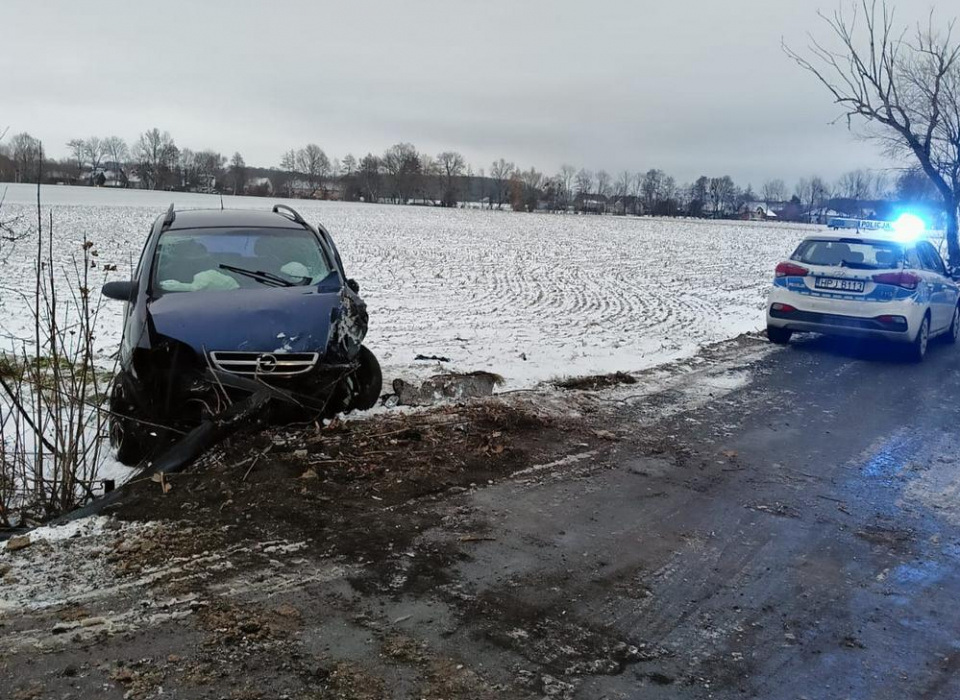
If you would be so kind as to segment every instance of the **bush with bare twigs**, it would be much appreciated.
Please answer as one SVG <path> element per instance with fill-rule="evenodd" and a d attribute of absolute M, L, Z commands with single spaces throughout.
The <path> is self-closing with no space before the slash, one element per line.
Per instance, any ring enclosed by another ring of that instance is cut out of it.
<path fill-rule="evenodd" d="M 102 460 L 106 419 L 104 407 L 111 372 L 95 363 L 94 337 L 101 306 L 100 293 L 92 291 L 96 252 L 91 241 L 83 240 L 68 266 L 55 265 L 54 248 L 64 243 L 57 240 L 52 214 L 44 221 L 38 188 L 36 228 L 25 233 L 13 226 L 15 245 L 27 245 L 27 236 L 35 242 L 33 290 L 4 290 L 0 293 L 20 295 L 31 331 L 0 353 L 0 526 L 6 527 L 48 519 L 78 506 L 92 496 Z"/>

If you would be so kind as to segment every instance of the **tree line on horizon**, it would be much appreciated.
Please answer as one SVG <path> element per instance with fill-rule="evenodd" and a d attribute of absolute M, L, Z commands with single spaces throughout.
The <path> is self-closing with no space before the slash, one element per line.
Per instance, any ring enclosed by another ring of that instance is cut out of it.
<path fill-rule="evenodd" d="M 702 177 L 683 185 L 661 169 L 616 174 L 564 165 L 551 177 L 533 167 L 525 170 L 500 157 L 486 169 L 474 170 L 460 153 L 446 150 L 432 157 L 409 143 L 397 143 L 382 153 L 332 159 L 314 142 L 282 153 L 278 167 L 249 167 L 238 151 L 229 159 L 217 151 L 178 147 L 170 133 L 154 128 L 144 132 L 131 144 L 116 136 L 71 139 L 66 145 L 71 156 L 61 159 L 47 159 L 40 141 L 24 131 L 0 142 L 0 181 L 61 183 L 262 196 L 277 196 L 455 207 L 470 202 L 517 211 L 547 210 L 670 216 L 720 217 L 741 215 L 750 204 L 779 205 L 779 218 L 801 219 L 843 203 L 850 215 L 862 216 L 866 207 L 894 201 L 937 205 L 937 191 L 922 170 L 906 170 L 893 177 L 863 169 L 849 171 L 832 184 L 818 175 L 800 179 L 791 190 L 782 179 L 767 180 L 758 192 L 750 185 L 740 187 L 728 176 Z"/>

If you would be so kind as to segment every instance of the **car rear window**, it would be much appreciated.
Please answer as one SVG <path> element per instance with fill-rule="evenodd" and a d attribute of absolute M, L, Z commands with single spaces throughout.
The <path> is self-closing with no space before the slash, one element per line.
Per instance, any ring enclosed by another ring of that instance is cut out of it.
<path fill-rule="evenodd" d="M 855 239 L 809 239 L 802 242 L 792 256 L 792 260 L 809 265 L 831 267 L 847 267 L 855 269 L 894 269 L 899 267 L 903 259 L 903 248 L 895 243 L 879 241 L 867 241 Z"/>

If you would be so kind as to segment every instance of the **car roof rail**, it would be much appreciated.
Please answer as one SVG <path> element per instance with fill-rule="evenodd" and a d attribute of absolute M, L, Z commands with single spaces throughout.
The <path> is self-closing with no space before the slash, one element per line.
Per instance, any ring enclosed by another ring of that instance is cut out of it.
<path fill-rule="evenodd" d="M 161 228 L 162 231 L 172 225 L 176 217 L 176 213 L 172 202 L 164 216 Z"/>
<path fill-rule="evenodd" d="M 275 204 L 272 209 L 273 213 L 277 213 L 283 215 L 282 213 L 285 212 L 289 214 L 293 221 L 307 227 L 308 225 L 307 221 L 294 209 L 288 205 L 280 204 Z"/>

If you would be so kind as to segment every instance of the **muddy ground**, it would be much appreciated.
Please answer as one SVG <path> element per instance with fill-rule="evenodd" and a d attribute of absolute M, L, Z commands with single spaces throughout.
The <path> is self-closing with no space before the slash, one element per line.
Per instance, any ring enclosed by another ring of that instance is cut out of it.
<path fill-rule="evenodd" d="M 691 361 L 627 377 L 598 378 L 454 406 L 234 438 L 191 471 L 163 481 L 141 480 L 105 516 L 32 540 L 28 547 L 0 555 L 0 696 L 14 698 L 932 698 L 960 698 L 960 616 L 955 603 L 960 582 L 960 462 L 956 458 L 960 353 L 939 347 L 921 367 L 829 341 L 802 340 L 784 351 L 749 336 L 707 350 Z"/>

